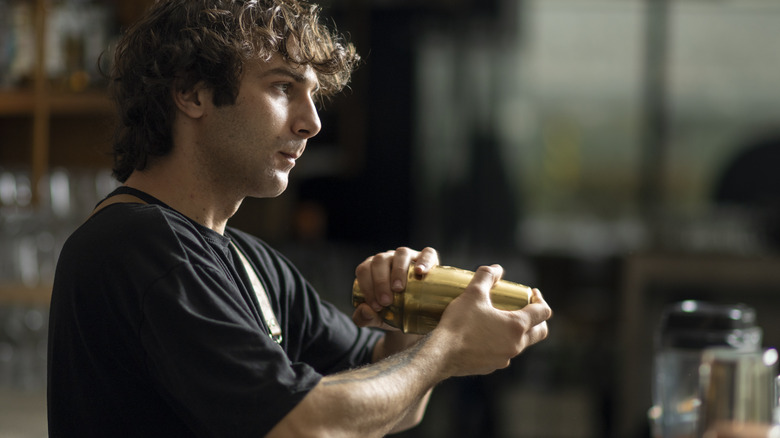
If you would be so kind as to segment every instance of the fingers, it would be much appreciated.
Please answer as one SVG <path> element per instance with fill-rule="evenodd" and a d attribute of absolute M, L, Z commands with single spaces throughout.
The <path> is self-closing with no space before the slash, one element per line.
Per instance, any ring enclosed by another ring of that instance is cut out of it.
<path fill-rule="evenodd" d="M 489 296 L 491 288 L 502 278 L 504 269 L 499 265 L 494 264 L 489 266 L 480 266 L 475 273 L 475 274 L 464 292 L 465 293 L 477 293 L 488 300 L 490 300 Z"/>
<path fill-rule="evenodd" d="M 427 247 L 420 251 L 415 260 L 415 274 L 420 276 L 424 275 L 428 273 L 432 267 L 439 265 L 439 258 L 438 253 L 434 248 Z"/>
<path fill-rule="evenodd" d="M 548 334 L 548 327 L 547 322 L 552 316 L 552 310 L 542 297 L 541 292 L 537 289 L 532 289 L 531 304 L 515 312 L 523 322 L 522 324 L 525 328 L 520 345 L 522 350 L 547 338 Z"/>
<path fill-rule="evenodd" d="M 371 265 L 373 262 L 374 257 L 373 256 L 360 263 L 356 269 L 355 273 L 358 284 L 364 296 L 366 304 L 368 304 L 374 311 L 378 312 L 383 307 L 377 302 L 374 287 L 374 283 L 372 279 Z"/>
<path fill-rule="evenodd" d="M 502 331 L 509 336 L 504 339 L 512 345 L 509 357 L 514 357 L 526 348 L 547 338 L 548 334 L 548 327 L 547 322 L 552 316 L 552 310 L 546 302 L 538 289 L 532 289 L 531 303 L 519 310 L 513 311 L 506 311 L 493 308 L 490 299 L 490 290 L 502 277 L 504 271 L 500 265 L 481 266 L 476 272 L 464 295 L 470 294 L 472 298 L 476 298 L 478 306 L 481 302 L 490 306 L 488 312 L 498 315 L 500 320 L 507 324 Z"/>
<path fill-rule="evenodd" d="M 391 288 L 393 292 L 399 292 L 405 289 L 408 277 L 409 266 L 414 266 L 414 274 L 419 277 L 423 276 L 429 272 L 431 268 L 439 264 L 439 259 L 437 251 L 435 249 L 428 247 L 419 252 L 405 247 L 401 247 L 396 249 L 394 258 L 392 262 L 393 267 L 391 274 Z"/>
<path fill-rule="evenodd" d="M 396 293 L 403 291 L 406 286 L 408 273 L 408 269 L 414 259 L 416 259 L 419 254 L 419 252 L 403 247 L 396 250 L 392 261 L 392 264 L 390 280 L 391 290 Z"/>
<path fill-rule="evenodd" d="M 368 305 L 377 313 L 384 307 L 391 305 L 394 300 L 394 294 L 402 292 L 406 286 L 410 266 L 414 265 L 416 275 L 426 275 L 431 268 L 439 263 L 438 254 L 433 248 L 426 248 L 419 252 L 406 247 L 402 247 L 392 251 L 387 251 L 368 258 L 356 268 L 356 277 Z"/>
<path fill-rule="evenodd" d="M 548 328 L 547 323 L 548 322 L 544 321 L 536 325 L 526 332 L 524 342 L 523 348 L 533 345 L 547 338 L 548 334 Z"/>
<path fill-rule="evenodd" d="M 530 304 L 521 310 L 530 315 L 530 323 L 535 325 L 548 320 L 552 317 L 553 313 L 551 309 L 544 299 L 539 289 L 534 288 L 531 295 Z"/>
<path fill-rule="evenodd" d="M 372 306 L 377 311 L 383 307 L 391 305 L 393 301 L 393 293 L 390 286 L 390 274 L 392 267 L 392 262 L 394 255 L 394 251 L 388 251 L 374 256 L 370 265 L 370 272 L 374 296 L 379 308 Z"/>

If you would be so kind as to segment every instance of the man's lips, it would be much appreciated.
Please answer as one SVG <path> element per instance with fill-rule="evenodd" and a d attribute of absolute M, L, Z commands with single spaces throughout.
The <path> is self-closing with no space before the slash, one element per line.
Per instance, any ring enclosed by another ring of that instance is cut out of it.
<path fill-rule="evenodd" d="M 280 151 L 279 153 L 283 158 L 291 167 L 295 165 L 297 159 L 303 154 L 300 152 L 286 152 Z"/>
<path fill-rule="evenodd" d="M 280 151 L 279 153 L 289 159 L 296 160 L 302 156 L 304 149 L 304 148 L 294 150 L 290 151 Z"/>

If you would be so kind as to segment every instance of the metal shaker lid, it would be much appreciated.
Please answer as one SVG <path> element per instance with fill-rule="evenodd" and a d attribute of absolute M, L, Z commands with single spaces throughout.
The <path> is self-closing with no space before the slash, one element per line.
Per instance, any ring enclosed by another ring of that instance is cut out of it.
<path fill-rule="evenodd" d="M 750 347 L 760 342 L 760 330 L 756 325 L 756 314 L 754 309 L 744 304 L 720 304 L 691 300 L 671 304 L 665 310 L 661 319 L 660 329 L 656 340 L 660 347 L 699 349 L 716 346 L 730 346 L 736 348 Z"/>

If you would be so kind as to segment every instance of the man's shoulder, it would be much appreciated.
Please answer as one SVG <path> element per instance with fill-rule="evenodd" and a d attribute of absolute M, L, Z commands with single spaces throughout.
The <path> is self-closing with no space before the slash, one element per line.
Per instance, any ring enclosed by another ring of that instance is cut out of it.
<path fill-rule="evenodd" d="M 117 203 L 106 207 L 90 218 L 77 229 L 74 235 L 88 240 L 123 241 L 136 242 L 138 238 L 146 241 L 146 237 L 158 238 L 168 235 L 184 233 L 189 234 L 194 232 L 193 227 L 183 218 L 178 217 L 165 208 L 154 204 L 126 203 Z"/>
<path fill-rule="evenodd" d="M 193 261 L 193 254 L 200 258 L 211 253 L 209 247 L 221 244 L 212 240 L 219 240 L 219 236 L 204 235 L 204 230 L 183 216 L 163 206 L 151 204 L 127 203 L 121 203 L 108 206 L 87 220 L 70 236 L 63 248 L 63 254 L 84 258 L 93 254 L 97 257 L 121 260 L 135 260 L 140 257 L 149 260 L 155 260 L 164 265 L 186 260 Z"/>

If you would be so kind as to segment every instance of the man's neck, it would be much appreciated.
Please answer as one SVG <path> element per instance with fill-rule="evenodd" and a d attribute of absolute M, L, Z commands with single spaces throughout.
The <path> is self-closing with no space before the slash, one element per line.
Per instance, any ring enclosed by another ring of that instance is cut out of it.
<path fill-rule="evenodd" d="M 126 186 L 140 190 L 151 195 L 193 220 L 223 235 L 228 219 L 238 210 L 242 200 L 228 200 L 200 187 L 197 180 L 186 175 L 180 169 L 169 171 L 159 168 L 140 171 L 134 171 L 125 183 Z"/>

